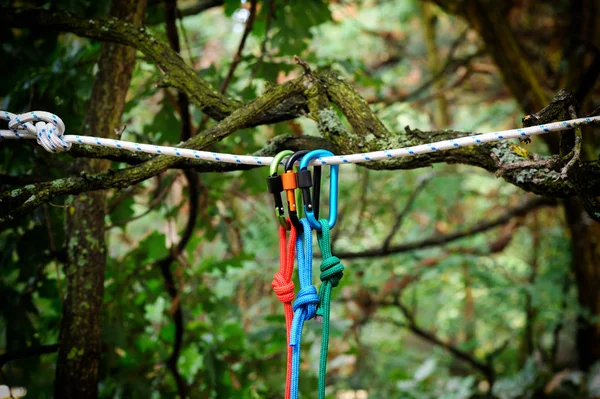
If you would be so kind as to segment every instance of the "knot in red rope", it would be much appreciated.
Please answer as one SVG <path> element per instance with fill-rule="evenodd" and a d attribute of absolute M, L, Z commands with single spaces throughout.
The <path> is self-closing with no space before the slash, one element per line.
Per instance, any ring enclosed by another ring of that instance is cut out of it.
<path fill-rule="evenodd" d="M 282 273 L 278 272 L 274 274 L 274 278 L 271 285 L 279 300 L 283 303 L 289 303 L 293 301 L 294 297 L 294 285 L 293 281 L 286 280 Z"/>

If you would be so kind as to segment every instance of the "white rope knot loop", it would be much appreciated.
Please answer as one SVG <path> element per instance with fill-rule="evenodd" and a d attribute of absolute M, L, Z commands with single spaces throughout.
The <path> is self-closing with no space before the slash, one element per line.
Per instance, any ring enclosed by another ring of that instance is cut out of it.
<path fill-rule="evenodd" d="M 9 129 L 12 130 L 17 137 L 24 136 L 21 138 L 31 138 L 35 137 L 38 143 L 48 152 L 60 152 L 67 151 L 71 148 L 71 144 L 64 141 L 63 137 L 65 130 L 65 126 L 62 120 L 56 115 L 43 111 L 34 111 L 23 114 L 17 115 L 4 111 L 0 116 L 3 119 L 7 120 Z"/>

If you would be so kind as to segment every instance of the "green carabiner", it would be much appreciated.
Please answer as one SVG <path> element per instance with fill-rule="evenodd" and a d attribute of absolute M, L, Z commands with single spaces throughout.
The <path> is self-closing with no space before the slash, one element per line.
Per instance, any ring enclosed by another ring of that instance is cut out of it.
<path fill-rule="evenodd" d="M 283 187 L 281 178 L 278 174 L 278 166 L 284 158 L 293 154 L 294 152 L 290 150 L 284 150 L 275 155 L 270 165 L 270 174 L 267 178 L 267 184 L 269 192 L 273 195 L 275 206 L 275 213 L 280 225 L 287 230 L 290 230 L 290 225 L 285 216 L 285 212 L 281 196 L 281 192 L 283 191 Z"/>

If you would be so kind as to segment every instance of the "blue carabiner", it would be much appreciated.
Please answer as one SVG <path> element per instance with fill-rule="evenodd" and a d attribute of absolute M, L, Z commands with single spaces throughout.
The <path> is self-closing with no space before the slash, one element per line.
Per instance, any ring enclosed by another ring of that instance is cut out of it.
<path fill-rule="evenodd" d="M 312 182 L 308 168 L 309 162 L 320 157 L 333 156 L 334 154 L 326 150 L 314 150 L 303 156 L 300 162 L 300 170 L 297 175 L 298 183 L 298 187 L 302 189 L 304 202 L 304 208 L 306 216 L 312 228 L 321 232 L 321 226 L 315 217 L 314 210 L 310 196 L 310 189 Z M 334 227 L 337 221 L 338 195 L 338 165 L 330 165 L 330 194 L 329 215 L 328 222 L 330 229 Z"/>

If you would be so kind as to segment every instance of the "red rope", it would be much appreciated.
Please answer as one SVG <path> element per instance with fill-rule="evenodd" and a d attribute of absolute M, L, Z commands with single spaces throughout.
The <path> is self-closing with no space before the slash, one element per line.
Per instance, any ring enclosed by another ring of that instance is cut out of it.
<path fill-rule="evenodd" d="M 292 324 L 293 316 L 292 302 L 294 298 L 294 285 L 292 278 L 295 256 L 296 228 L 290 223 L 290 232 L 288 240 L 286 244 L 286 231 L 283 227 L 279 226 L 280 266 L 280 270 L 275 274 L 271 285 L 279 300 L 283 303 L 286 323 L 287 351 L 286 384 L 285 395 L 285 399 L 290 399 L 290 391 L 292 364 L 292 348 L 289 344 L 290 340 L 290 333 Z"/>

